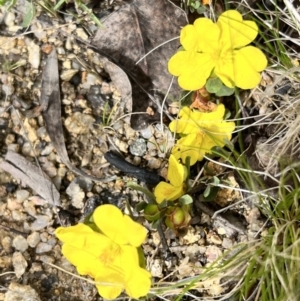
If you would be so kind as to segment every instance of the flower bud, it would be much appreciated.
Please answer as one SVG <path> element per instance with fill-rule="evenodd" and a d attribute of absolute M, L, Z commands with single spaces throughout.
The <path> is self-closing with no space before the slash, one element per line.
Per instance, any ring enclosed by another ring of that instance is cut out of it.
<path fill-rule="evenodd" d="M 154 221 L 158 220 L 160 216 L 160 212 L 158 206 L 155 204 L 149 204 L 145 207 L 144 212 L 144 214 L 145 218 L 149 221 Z"/>
<path fill-rule="evenodd" d="M 189 206 L 185 206 L 181 207 L 175 207 L 169 208 L 166 214 L 167 216 L 165 222 L 168 227 L 175 230 L 186 228 L 188 227 L 191 220 L 191 217 L 189 213 Z"/>

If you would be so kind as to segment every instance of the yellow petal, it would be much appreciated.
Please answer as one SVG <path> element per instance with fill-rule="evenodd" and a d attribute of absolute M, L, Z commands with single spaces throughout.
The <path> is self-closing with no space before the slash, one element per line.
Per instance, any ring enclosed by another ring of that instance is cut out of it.
<path fill-rule="evenodd" d="M 129 246 L 123 247 L 122 258 L 123 267 L 125 275 L 125 289 L 128 295 L 133 298 L 137 299 L 140 297 L 147 295 L 150 289 L 151 285 L 151 274 L 147 271 L 139 266 L 138 252 L 137 249 Z"/>
<path fill-rule="evenodd" d="M 182 46 L 183 46 L 185 50 L 192 50 L 197 51 L 197 35 L 196 28 L 192 25 L 187 25 L 183 27 L 180 34 L 180 42 Z"/>
<path fill-rule="evenodd" d="M 174 187 L 174 186 L 168 183 L 164 182 L 161 182 L 155 187 L 154 194 L 156 198 L 156 202 L 160 204 L 161 203 L 165 200 L 169 201 L 173 201 L 181 197 L 184 193 L 183 187 L 182 186 L 178 187 Z"/>
<path fill-rule="evenodd" d="M 173 155 L 172 154 L 169 158 L 168 174 L 167 175 L 168 179 L 171 184 L 172 185 L 176 187 L 177 186 L 182 186 L 187 176 L 187 171 L 185 166 L 179 163 Z"/>
<path fill-rule="evenodd" d="M 260 71 L 264 70 L 267 66 L 267 60 L 265 56 L 262 51 L 257 48 L 252 46 L 248 46 L 241 49 L 235 52 L 235 56 L 234 61 L 236 73 L 235 76 L 235 83 L 237 87 L 244 89 L 251 89 L 256 87 L 260 82 L 261 78 Z"/>
<path fill-rule="evenodd" d="M 235 69 L 234 60 L 234 51 L 233 49 L 223 48 L 221 52 L 220 51 L 220 56 L 217 61 L 216 68 L 215 66 L 214 72 L 219 78 L 223 83 L 225 85 L 230 88 L 234 88 L 236 86 L 235 81 L 236 74 L 237 70 Z"/>
<path fill-rule="evenodd" d="M 123 213 L 115 206 L 108 204 L 100 206 L 94 211 L 93 216 L 95 222 L 97 226 L 102 232 L 105 235 L 111 239 L 118 244 L 128 244 L 132 243 L 140 245 L 144 240 L 146 236 L 146 229 L 141 225 L 133 221 L 131 222 L 127 221 L 129 217 L 124 218 Z M 132 236 L 133 230 L 136 236 L 134 239 Z"/>
<path fill-rule="evenodd" d="M 77 246 L 79 248 L 83 246 L 85 242 L 85 235 L 91 234 L 95 233 L 94 232 L 91 228 L 84 224 L 80 223 L 76 225 L 69 227 L 58 227 L 55 232 L 56 237 L 61 241 L 65 243 L 72 243 L 73 246 Z"/>
<path fill-rule="evenodd" d="M 151 274 L 147 271 L 146 270 L 141 268 L 137 268 L 132 274 L 130 278 L 127 280 L 126 287 L 126 293 L 131 297 L 135 299 L 142 297 L 147 295 L 151 287 Z"/>
<path fill-rule="evenodd" d="M 169 127 L 172 132 L 179 133 L 188 133 L 198 132 L 199 128 L 197 122 L 199 120 L 193 118 L 193 112 L 189 107 L 185 106 L 180 110 L 179 115 L 179 119 L 177 120 L 172 121 L 169 125 Z"/>
<path fill-rule="evenodd" d="M 108 300 L 112 300 L 117 298 L 125 287 L 125 282 L 124 275 L 123 275 L 112 269 L 109 269 L 105 267 L 99 269 L 97 274 L 95 278 L 96 286 L 101 297 Z"/>
<path fill-rule="evenodd" d="M 233 49 L 248 45 L 250 43 L 255 39 L 258 33 L 258 28 L 255 22 L 251 21 L 244 21 L 242 15 L 238 11 L 234 10 L 228 10 L 221 14 L 218 19 L 217 24 L 221 30 L 221 44 L 224 43 L 223 48 L 225 44 L 230 46 Z"/>
<path fill-rule="evenodd" d="M 138 247 L 145 241 L 147 234 L 147 232 L 145 228 L 138 223 L 133 221 L 129 216 L 125 215 L 124 214 L 124 219 L 125 225 L 127 229 L 128 233 L 132 233 L 128 237 L 128 242 L 131 246 Z M 133 236 L 132 234 L 133 232 L 134 234 Z"/>
<path fill-rule="evenodd" d="M 196 30 L 196 37 L 195 39 L 198 43 L 197 47 L 197 51 L 202 52 L 213 52 L 219 49 L 220 35 L 220 29 L 218 25 L 214 23 L 210 19 L 206 18 L 199 18 L 194 22 L 194 26 Z"/>
<path fill-rule="evenodd" d="M 186 136 L 178 140 L 176 145 L 172 150 L 172 154 L 177 157 L 180 156 L 181 160 L 185 161 L 187 157 L 190 157 L 190 165 L 193 165 L 198 161 L 202 160 L 204 155 L 205 155 L 206 150 L 202 149 L 202 144 L 204 136 L 205 135 L 201 132 L 197 132 L 199 133 L 193 133 Z"/>
<path fill-rule="evenodd" d="M 197 110 L 192 110 L 188 107 L 184 107 L 180 110 L 179 117 L 181 119 L 172 121 L 169 126 L 170 130 L 176 133 L 189 134 L 198 132 L 203 129 L 208 128 L 214 123 L 218 121 L 222 121 L 225 113 L 225 108 L 223 104 L 219 104 L 214 112 L 201 112 Z"/>
<path fill-rule="evenodd" d="M 189 90 L 196 90 L 202 88 L 205 84 L 213 69 L 215 65 L 215 63 L 212 59 L 211 55 L 206 53 L 198 53 L 194 51 L 179 51 L 169 60 L 168 65 L 168 69 L 171 74 L 175 76 L 179 76 L 178 81 L 179 85 L 182 89 Z"/>
<path fill-rule="evenodd" d="M 172 153 L 176 159 L 180 158 L 184 162 L 189 155 L 191 161 L 190 164 L 192 165 L 203 159 L 204 155 L 211 152 L 212 147 L 217 146 L 221 147 L 225 145 L 225 139 L 230 140 L 231 138 L 231 134 L 235 127 L 234 122 L 228 122 L 223 120 L 225 109 L 224 105 L 221 104 L 217 106 L 216 111 L 207 113 L 195 110 L 193 111 L 186 107 L 180 111 L 180 120 L 177 121 L 177 129 L 179 133 L 184 133 L 186 136 L 178 140 L 176 146 L 172 149 Z M 172 131 L 175 126 L 175 122 L 170 127 Z"/>
<path fill-rule="evenodd" d="M 97 262 L 97 257 L 89 253 L 88 250 L 75 248 L 74 247 L 67 244 L 62 245 L 62 253 L 67 260 L 76 267 L 79 274 L 82 275 L 88 275 L 93 278 L 97 271 L 97 268 L 100 263 L 101 262 Z"/>
<path fill-rule="evenodd" d="M 77 233 L 76 237 L 74 236 L 72 241 L 63 244 L 62 249 L 62 253 L 68 260 L 70 262 L 77 267 L 78 272 L 83 275 L 89 274 L 87 275 L 93 276 L 97 269 L 97 265 L 101 265 L 104 263 L 100 261 L 101 256 L 106 250 L 110 250 L 111 248 L 112 241 L 104 235 L 94 232 L 85 234 L 81 233 Z"/>

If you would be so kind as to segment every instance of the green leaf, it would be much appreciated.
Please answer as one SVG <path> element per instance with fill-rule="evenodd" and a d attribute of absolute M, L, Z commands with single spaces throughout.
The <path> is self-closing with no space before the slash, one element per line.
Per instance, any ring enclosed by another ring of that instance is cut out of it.
<path fill-rule="evenodd" d="M 203 193 L 204 198 L 205 197 L 208 197 L 209 195 L 211 190 L 211 186 L 209 185 L 208 185 Z"/>
<path fill-rule="evenodd" d="M 224 85 L 222 85 L 222 86 L 215 94 L 220 97 L 233 95 L 235 90 L 234 88 L 230 88 Z"/>
<path fill-rule="evenodd" d="M 190 5 L 195 9 L 198 9 L 200 6 L 200 2 L 199 1 L 196 1 Z"/>
<path fill-rule="evenodd" d="M 148 197 L 151 202 L 155 202 L 156 200 L 154 194 L 152 193 L 147 189 L 139 185 L 134 182 L 128 182 L 127 185 L 127 187 L 134 189 L 143 193 Z"/>
<path fill-rule="evenodd" d="M 21 25 L 23 27 L 29 27 L 36 13 L 36 10 L 32 2 L 27 2 L 26 0 L 25 5 L 25 13 L 23 21 Z"/>
<path fill-rule="evenodd" d="M 207 81 L 206 86 L 205 86 L 208 92 L 210 93 L 217 94 L 215 95 L 221 97 L 224 96 L 229 96 L 233 94 L 235 90 L 234 88 L 229 88 L 223 84 L 221 80 L 219 78 L 215 77 L 213 78 L 209 78 Z"/>
<path fill-rule="evenodd" d="M 216 187 L 210 187 L 209 195 L 208 193 L 206 196 L 203 194 L 203 198 L 202 200 L 206 202 L 210 202 L 214 200 L 215 199 L 220 188 L 215 186 Z"/>
<path fill-rule="evenodd" d="M 206 12 L 208 10 L 203 6 L 202 6 L 198 8 L 197 11 L 198 14 L 202 14 Z"/>
<path fill-rule="evenodd" d="M 206 84 L 205 86 L 208 92 L 210 93 L 214 93 L 214 94 L 221 89 L 223 84 L 219 78 L 215 77 L 216 78 L 210 78 L 208 79 Z"/>
<path fill-rule="evenodd" d="M 219 185 L 220 181 L 218 177 L 214 176 L 213 177 L 212 184 L 215 186 Z"/>
<path fill-rule="evenodd" d="M 180 197 L 178 201 L 180 205 L 187 205 L 192 203 L 193 201 L 193 199 L 190 195 L 186 194 L 184 195 L 181 197 Z"/>

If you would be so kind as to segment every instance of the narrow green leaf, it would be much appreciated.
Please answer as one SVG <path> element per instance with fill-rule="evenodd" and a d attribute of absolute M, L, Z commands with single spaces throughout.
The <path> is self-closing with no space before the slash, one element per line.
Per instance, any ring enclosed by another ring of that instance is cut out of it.
<path fill-rule="evenodd" d="M 143 193 L 148 197 L 151 202 L 155 202 L 156 200 L 154 194 L 147 189 L 133 182 L 128 182 L 127 185 L 127 187 L 134 189 Z"/>
<path fill-rule="evenodd" d="M 36 13 L 36 10 L 32 2 L 27 2 L 26 0 L 25 5 L 25 13 L 23 21 L 21 25 L 23 27 L 29 27 Z"/>

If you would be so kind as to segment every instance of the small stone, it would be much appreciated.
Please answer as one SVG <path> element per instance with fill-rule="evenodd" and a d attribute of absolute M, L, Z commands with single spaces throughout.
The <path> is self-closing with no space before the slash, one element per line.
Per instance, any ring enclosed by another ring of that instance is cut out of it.
<path fill-rule="evenodd" d="M 48 239 L 47 243 L 53 247 L 57 244 L 57 239 L 54 237 L 50 237 L 52 238 Z"/>
<path fill-rule="evenodd" d="M 18 144 L 11 144 L 9 145 L 8 146 L 8 150 L 10 150 L 16 153 L 18 153 L 20 150 L 20 145 Z"/>
<path fill-rule="evenodd" d="M 28 243 L 27 241 L 23 236 L 20 235 L 16 236 L 13 240 L 13 247 L 18 251 L 23 252 L 27 250 L 28 248 Z"/>
<path fill-rule="evenodd" d="M 32 233 L 27 237 L 27 241 L 30 247 L 35 248 L 40 241 L 40 236 L 38 232 L 34 232 Z"/>
<path fill-rule="evenodd" d="M 5 25 L 7 25 L 7 27 L 13 26 L 14 24 L 15 18 L 15 14 L 12 12 L 8 12 L 5 14 L 4 21 Z"/>
<path fill-rule="evenodd" d="M 153 129 L 152 125 L 149 125 L 148 127 L 140 131 L 140 134 L 143 138 L 148 140 L 149 139 L 153 136 Z"/>
<path fill-rule="evenodd" d="M 136 139 L 129 147 L 129 150 L 132 155 L 137 156 L 142 156 L 146 153 L 147 147 L 145 140 L 141 138 L 138 138 L 140 139 Z"/>
<path fill-rule="evenodd" d="M 11 237 L 7 236 L 6 236 L 1 240 L 1 244 L 4 250 L 7 254 L 9 254 L 13 251 L 12 246 L 12 241 Z"/>
<path fill-rule="evenodd" d="M 47 146 L 46 144 L 46 148 L 45 146 L 41 152 L 42 157 L 43 156 L 47 156 L 52 152 L 54 148 L 52 144 L 48 144 Z"/>
<path fill-rule="evenodd" d="M 6 269 L 11 269 L 12 263 L 12 257 L 11 255 L 7 256 L 3 255 L 1 256 L 0 257 L 0 268 L 3 269 L 8 270 Z"/>
<path fill-rule="evenodd" d="M 212 262 L 216 261 L 222 254 L 221 250 L 218 247 L 214 246 L 208 246 L 206 250 L 205 254 L 207 258 L 207 262 L 211 263 Z"/>
<path fill-rule="evenodd" d="M 44 242 L 40 242 L 36 247 L 36 253 L 39 254 L 48 252 L 52 250 L 53 246 L 49 244 Z"/>
<path fill-rule="evenodd" d="M 212 233 L 209 233 L 207 236 L 207 240 L 208 242 L 216 245 L 220 245 L 222 244 L 222 240 L 219 236 Z"/>
<path fill-rule="evenodd" d="M 24 285 L 13 282 L 11 282 L 5 295 L 4 301 L 41 301 L 36 291 L 28 285 Z"/>
<path fill-rule="evenodd" d="M 65 70 L 61 73 L 60 78 L 64 81 L 70 81 L 76 73 L 78 73 L 79 70 L 73 69 L 69 69 Z"/>
<path fill-rule="evenodd" d="M 26 269 L 28 265 L 27 262 L 21 252 L 14 252 L 13 256 L 12 257 L 12 262 L 14 269 L 15 275 L 16 273 L 17 278 L 19 278 L 24 274 Z"/>
<path fill-rule="evenodd" d="M 9 145 L 15 142 L 15 135 L 11 134 L 8 134 L 5 139 L 5 144 L 8 145 Z"/>
<path fill-rule="evenodd" d="M 36 209 L 34 205 L 33 201 L 27 200 L 25 200 L 23 204 L 24 210 L 31 216 L 36 216 L 37 214 Z"/>
<path fill-rule="evenodd" d="M 29 192 L 26 190 L 20 190 L 16 192 L 16 199 L 18 203 L 21 203 L 29 197 Z"/>
<path fill-rule="evenodd" d="M 84 89 L 88 90 L 93 85 L 95 85 L 100 82 L 99 81 L 97 77 L 94 74 L 88 73 L 81 86 Z"/>
<path fill-rule="evenodd" d="M 79 112 L 75 112 L 72 116 L 68 117 L 65 121 L 65 125 L 68 131 L 69 132 L 75 134 L 87 134 L 93 126 L 94 121 L 95 123 L 95 119 L 89 115 L 83 114 Z"/>
<path fill-rule="evenodd" d="M 85 197 L 85 193 L 75 181 L 71 182 L 66 191 L 66 192 L 71 198 L 72 205 L 76 208 L 80 209 L 83 208 L 84 204 L 83 201 Z"/>
<path fill-rule="evenodd" d="M 79 38 L 83 40 L 87 40 L 88 39 L 88 35 L 86 33 L 83 28 L 77 28 L 76 30 L 76 34 Z"/>
<path fill-rule="evenodd" d="M 225 235 L 227 233 L 225 229 L 221 227 L 219 228 L 217 228 L 217 233 L 220 235 Z"/>
<path fill-rule="evenodd" d="M 38 215 L 37 217 L 36 215 L 36 220 L 32 223 L 30 227 L 32 231 L 38 231 L 44 228 L 49 224 L 50 220 L 49 216 L 43 215 Z"/>
<path fill-rule="evenodd" d="M 232 247 L 233 245 L 233 241 L 230 239 L 225 237 L 223 240 L 222 245 L 223 248 L 228 249 Z"/>
<path fill-rule="evenodd" d="M 1 49 L 2 51 L 7 50 L 9 50 L 14 49 L 17 41 L 15 37 L 10 37 L 0 36 L 0 41 Z"/>
<path fill-rule="evenodd" d="M 162 265 L 161 260 L 158 259 L 154 259 L 154 260 L 150 267 L 150 271 L 152 276 L 155 277 L 162 278 L 163 276 L 162 272 L 163 268 L 162 270 Z"/>
<path fill-rule="evenodd" d="M 27 38 L 25 41 L 27 47 L 28 53 L 28 61 L 32 66 L 34 69 L 38 69 L 40 64 L 40 47 L 31 40 Z"/>
<path fill-rule="evenodd" d="M 125 153 L 129 152 L 127 151 L 128 147 L 128 144 L 125 142 L 117 138 L 115 138 L 114 141 L 115 145 L 118 147 L 121 152 Z"/>
<path fill-rule="evenodd" d="M 27 219 L 27 215 L 24 213 L 18 210 L 14 210 L 13 212 L 12 210 L 12 216 L 13 220 L 18 221 L 25 221 Z"/>
<path fill-rule="evenodd" d="M 22 205 L 18 202 L 17 203 L 16 199 L 8 198 L 7 201 L 7 208 L 12 211 L 17 210 L 18 210 L 22 209 Z"/>
<path fill-rule="evenodd" d="M 156 169 L 160 168 L 161 164 L 161 160 L 156 158 L 150 158 L 150 160 L 148 160 L 148 162 L 147 166 L 151 169 Z"/>

